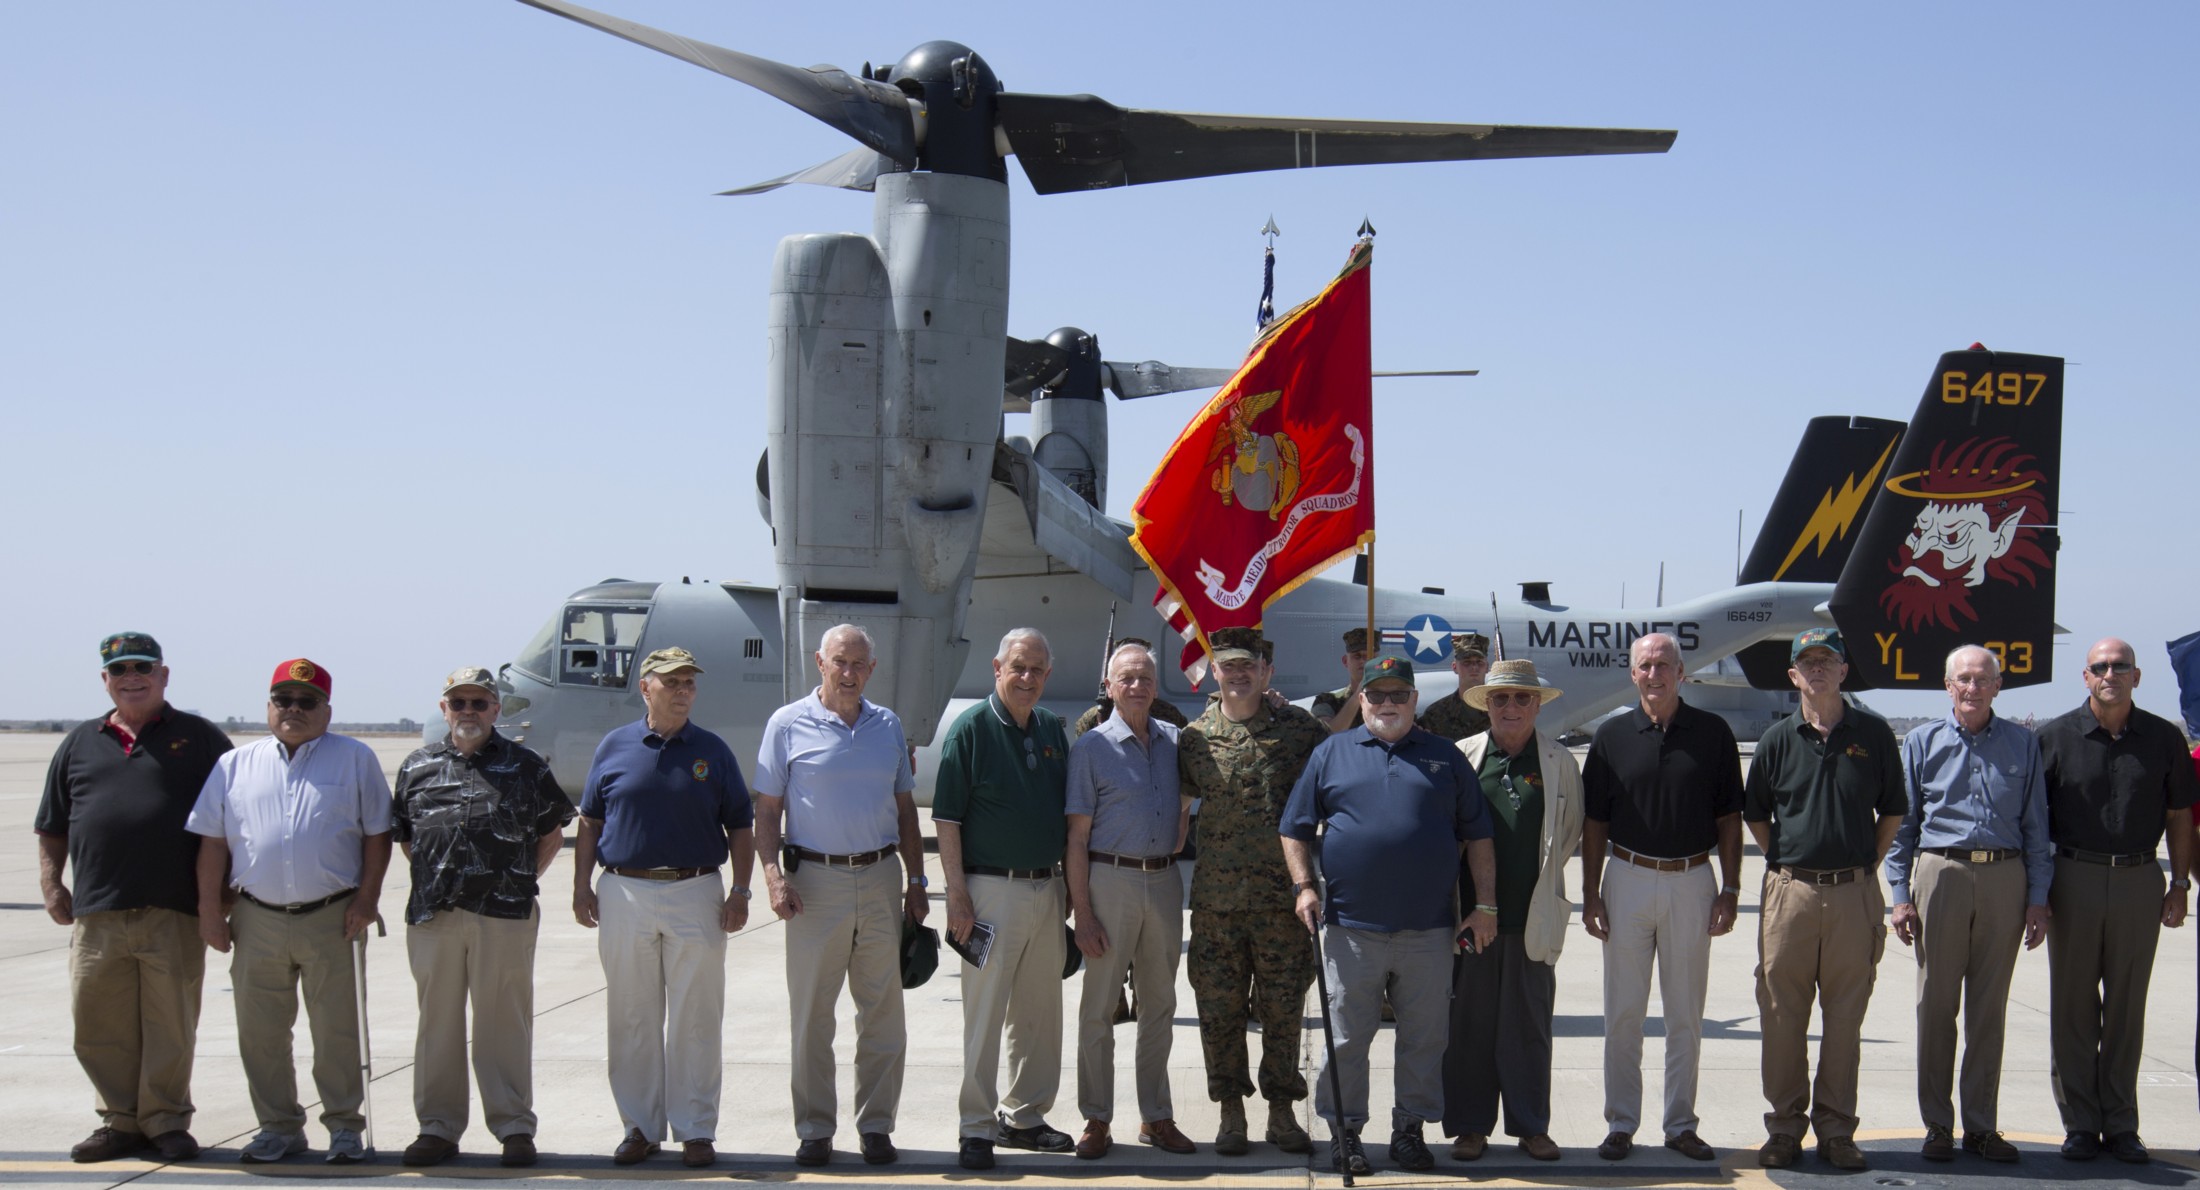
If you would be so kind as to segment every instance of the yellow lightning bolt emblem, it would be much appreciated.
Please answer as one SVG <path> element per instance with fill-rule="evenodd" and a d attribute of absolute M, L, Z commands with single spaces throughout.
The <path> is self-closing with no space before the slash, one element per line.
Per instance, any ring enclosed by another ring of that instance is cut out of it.
<path fill-rule="evenodd" d="M 1837 490 L 1828 489 L 1772 579 L 1777 582 L 1814 541 L 1820 557 L 1836 537 L 1844 537 L 1852 527 L 1859 509 L 1874 488 L 1875 481 L 1900 439 L 1899 435 L 1890 441 L 1875 464 L 1859 483 L 1852 473 Z"/>

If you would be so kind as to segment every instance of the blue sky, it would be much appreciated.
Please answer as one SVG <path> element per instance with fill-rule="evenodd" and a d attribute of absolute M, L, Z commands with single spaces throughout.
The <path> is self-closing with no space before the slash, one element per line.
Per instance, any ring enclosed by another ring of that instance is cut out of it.
<path fill-rule="evenodd" d="M 974 45 L 1013 90 L 1097 94 L 1126 106 L 1320 116 L 1679 128 L 1670 155 L 1273 173 L 1040 199 L 1014 174 L 1013 332 L 1085 326 L 1113 358 L 1231 366 L 1251 334 L 1264 219 L 1279 222 L 1279 302 L 1302 299 L 1333 272 L 1363 214 L 1379 228 L 1374 278 L 1378 367 L 1481 367 L 1478 380 L 1396 383 L 1378 390 L 1380 574 L 1470 594 L 1543 578 L 1567 601 L 1644 603 L 1662 563 L 1674 599 L 1731 582 L 1737 512 L 1752 536 L 1805 420 L 1825 412 L 1907 417 L 1939 352 L 1972 343 L 2069 357 L 2057 682 L 2003 703 L 2042 714 L 2076 703 L 2083 648 L 2106 633 L 2132 638 L 2149 673 L 2141 704 L 2173 715 L 2176 695 L 2161 642 L 2200 626 L 2188 523 L 2200 107 L 2188 60 L 2200 23 L 2192 5 L 1159 5 L 788 5 L 602 0 L 619 15 L 791 63 L 881 64 L 936 36 Z M 341 718 L 423 717 L 445 670 L 509 659 L 570 590 L 606 577 L 771 580 L 768 534 L 755 509 L 767 271 L 779 236 L 870 227 L 869 196 L 799 187 L 745 200 L 711 195 L 843 153 L 837 133 L 734 82 L 502 0 L 372 3 L 88 3 L 15 7 L 0 55 L 0 377 L 12 450 L 0 476 L 15 655 L 0 677 L 0 718 L 91 712 L 97 638 L 122 626 L 154 631 L 170 649 L 178 704 L 253 715 L 274 662 L 307 653 L 331 669 Z M 1118 407 L 1109 509 L 1120 516 L 1200 395 Z M 1874 698 L 1897 715 L 1945 706 L 1932 694 Z"/>

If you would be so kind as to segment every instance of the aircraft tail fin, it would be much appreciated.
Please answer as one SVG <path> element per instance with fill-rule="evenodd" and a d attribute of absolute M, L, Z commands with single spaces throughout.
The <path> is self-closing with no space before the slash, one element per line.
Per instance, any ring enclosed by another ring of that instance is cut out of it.
<path fill-rule="evenodd" d="M 2051 681 L 2064 367 L 2060 357 L 1993 352 L 1977 346 L 1942 355 L 1885 473 L 1830 603 L 1848 645 L 1852 681 L 1875 688 L 1939 688 L 1944 654 L 1963 644 L 1983 645 L 2000 656 L 2008 688 Z"/>
<path fill-rule="evenodd" d="M 1825 416 L 1810 420 L 1737 580 L 1741 584 L 1774 581 L 1836 583 L 1858 537 L 1857 531 L 1878 494 L 1905 424 L 1899 421 L 1863 417 Z M 1751 685 L 1760 689 L 1788 690 L 1788 642 L 1767 640 L 1743 649 L 1736 657 Z"/>

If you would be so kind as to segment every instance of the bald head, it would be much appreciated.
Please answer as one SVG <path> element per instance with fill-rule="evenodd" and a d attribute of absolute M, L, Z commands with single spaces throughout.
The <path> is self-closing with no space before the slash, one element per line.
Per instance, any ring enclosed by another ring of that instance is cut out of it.
<path fill-rule="evenodd" d="M 2082 677 L 2089 693 L 2089 703 L 2097 719 L 2113 729 L 2120 728 L 2133 704 L 2133 692 L 2139 684 L 2141 676 L 2133 646 L 2119 638 L 2103 638 L 2089 649 Z"/>

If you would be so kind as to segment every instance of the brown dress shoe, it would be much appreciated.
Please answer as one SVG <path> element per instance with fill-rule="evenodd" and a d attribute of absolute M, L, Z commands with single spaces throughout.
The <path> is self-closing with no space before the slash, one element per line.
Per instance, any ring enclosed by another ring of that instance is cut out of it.
<path fill-rule="evenodd" d="M 1520 1149 L 1533 1159 L 1541 1161 L 1556 1161 L 1561 1159 L 1561 1151 L 1547 1134 L 1536 1134 L 1521 1139 L 1518 1143 Z"/>
<path fill-rule="evenodd" d="M 502 1150 L 499 1163 L 504 1167 L 532 1167 L 537 1162 L 537 1150 L 531 1134 L 515 1133 L 502 1139 Z"/>
<path fill-rule="evenodd" d="M 638 1164 L 659 1151 L 659 1143 L 645 1139 L 640 1129 L 636 1128 L 631 1130 L 623 1141 L 617 1146 L 612 1157 L 615 1164 L 624 1166 Z"/>
<path fill-rule="evenodd" d="M 1109 1123 L 1095 1119 L 1088 1119 L 1082 1134 L 1074 1148 L 1075 1155 L 1080 1159 L 1095 1160 L 1105 1156 L 1112 1147 Z"/>
<path fill-rule="evenodd" d="M 1705 1142 L 1701 1140 L 1693 1130 L 1688 1130 L 1665 1140 L 1665 1147 L 1693 1160 L 1704 1161 L 1713 1160 L 1716 1156 L 1715 1150 Z"/>
<path fill-rule="evenodd" d="M 1188 1154 L 1196 1152 L 1196 1144 L 1182 1133 L 1171 1118 L 1164 1118 L 1141 1125 L 1138 1136 L 1139 1143 L 1152 1146 L 1167 1152 L 1178 1154 Z"/>
<path fill-rule="evenodd" d="M 690 1168 L 701 1168 L 713 1165 L 717 1159 L 713 1143 L 710 1139 L 691 1139 L 682 1144 L 682 1160 L 684 1165 Z"/>
<path fill-rule="evenodd" d="M 72 1147 L 70 1155 L 73 1162 L 90 1163 L 106 1161 L 139 1152 L 148 1146 L 147 1138 L 140 1132 L 128 1132 L 105 1126 L 97 1129 L 84 1140 Z"/>
<path fill-rule="evenodd" d="M 437 1165 L 457 1155 L 459 1147 L 455 1141 L 437 1135 L 422 1133 L 402 1152 L 401 1163 L 409 1167 L 420 1167 Z"/>
<path fill-rule="evenodd" d="M 175 1129 L 151 1138 L 152 1146 L 164 1161 L 176 1162 L 192 1160 L 201 1154 L 201 1146 L 187 1130 Z"/>
<path fill-rule="evenodd" d="M 1463 1161 L 1479 1160 L 1485 1155 L 1487 1148 L 1487 1135 L 1468 1134 L 1457 1137 L 1453 1142 L 1451 1149 L 1451 1156 L 1454 1160 Z"/>

